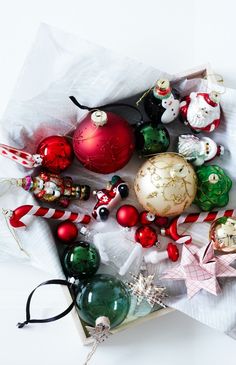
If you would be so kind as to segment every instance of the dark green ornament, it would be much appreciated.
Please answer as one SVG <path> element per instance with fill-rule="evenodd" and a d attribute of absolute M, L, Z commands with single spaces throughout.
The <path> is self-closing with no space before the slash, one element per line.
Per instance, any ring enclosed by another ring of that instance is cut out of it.
<path fill-rule="evenodd" d="M 124 321 L 129 311 L 130 305 L 130 295 L 124 283 L 118 279 L 108 274 L 98 274 L 82 283 L 80 290 L 76 300 L 80 317 L 83 321 L 92 326 L 95 326 L 95 322 L 98 317 L 105 316 L 109 318 L 111 327 L 112 328 L 117 326 Z"/>
<path fill-rule="evenodd" d="M 91 245 L 88 242 L 81 241 L 73 243 L 73 246 L 67 248 L 63 256 L 62 260 L 64 268 L 65 273 L 70 277 L 74 277 L 80 279 L 89 277 L 95 274 L 99 267 L 100 263 L 100 256 L 96 248 Z"/>
<path fill-rule="evenodd" d="M 143 156 L 149 156 L 157 153 L 166 152 L 168 149 L 170 142 L 170 137 L 168 131 L 165 127 L 149 122 L 146 122 L 136 127 L 135 133 L 136 141 L 136 148 L 139 153 Z"/>
<path fill-rule="evenodd" d="M 230 178 L 226 174 L 224 170 L 220 167 L 216 165 L 210 165 L 206 166 L 204 165 L 196 169 L 196 172 L 198 180 L 197 193 L 195 198 L 194 203 L 198 205 L 201 210 L 206 211 L 210 211 L 216 207 L 223 207 L 228 204 L 229 200 L 229 192 L 232 186 L 232 182 Z"/>

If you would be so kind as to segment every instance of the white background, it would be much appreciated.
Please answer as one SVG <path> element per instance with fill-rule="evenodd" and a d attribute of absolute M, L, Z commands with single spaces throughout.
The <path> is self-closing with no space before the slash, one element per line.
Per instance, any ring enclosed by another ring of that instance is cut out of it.
<path fill-rule="evenodd" d="M 56 26 L 99 44 L 115 50 L 171 73 L 181 71 L 208 62 L 212 64 L 213 69 L 224 77 L 226 86 L 236 87 L 235 59 L 236 55 L 235 35 L 236 27 L 234 1 L 194 1 L 186 0 L 172 1 L 136 0 L 116 1 L 102 0 L 96 1 L 66 0 L 8 0 L 0 2 L 0 45 L 1 49 L 0 64 L 0 115 L 3 112 L 27 53 L 35 36 L 40 22 L 45 22 Z M 130 364 L 157 364 L 172 365 L 221 364 L 226 360 L 228 365 L 235 364 L 236 354 L 236 345 L 233 340 L 188 318 L 180 313 L 171 314 L 115 335 L 99 348 L 91 364 L 107 365 Z M 70 319 L 64 319 L 56 323 L 37 327 L 32 331 L 12 331 L 11 327 L 19 319 L 19 313 L 12 313 L 12 318 L 5 318 L 4 323 L 0 323 L 0 365 L 46 365 L 83 364 L 88 348 L 83 347 Z M 14 263 L 9 270 L 11 274 L 7 280 L 8 288 L 14 287 Z M 14 302 L 14 295 L 9 288 L 9 292 Z M 11 313 L 8 306 L 5 313 Z M 41 275 L 37 281 L 43 280 Z"/>

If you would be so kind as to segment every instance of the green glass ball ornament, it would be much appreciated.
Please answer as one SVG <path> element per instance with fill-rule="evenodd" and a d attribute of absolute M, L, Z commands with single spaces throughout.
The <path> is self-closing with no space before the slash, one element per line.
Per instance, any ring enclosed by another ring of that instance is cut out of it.
<path fill-rule="evenodd" d="M 84 241 L 74 242 L 73 246 L 67 248 L 64 253 L 62 260 L 63 265 L 65 273 L 70 277 L 74 277 L 80 279 L 86 278 L 91 276 L 95 274 L 99 267 L 100 263 L 100 256 L 96 248 L 89 243 Z"/>
<path fill-rule="evenodd" d="M 102 316 L 109 317 L 111 328 L 114 328 L 124 321 L 129 311 L 130 305 L 130 295 L 124 283 L 118 279 L 111 275 L 105 274 L 97 274 L 82 283 L 76 300 L 80 318 L 89 325 L 94 326 L 97 318 Z"/>
<path fill-rule="evenodd" d="M 197 192 L 194 203 L 197 204 L 202 211 L 210 211 L 217 207 L 223 207 L 228 204 L 229 200 L 229 192 L 232 186 L 232 182 L 225 172 L 222 168 L 216 165 L 211 165 L 207 166 L 203 165 L 196 169 L 197 179 L 198 179 Z"/>
<path fill-rule="evenodd" d="M 137 126 L 135 130 L 136 146 L 137 151 L 143 156 L 148 156 L 159 153 L 167 151 L 169 147 L 170 143 L 170 137 L 167 129 L 164 127 L 155 123 L 150 122 L 146 122 Z"/>

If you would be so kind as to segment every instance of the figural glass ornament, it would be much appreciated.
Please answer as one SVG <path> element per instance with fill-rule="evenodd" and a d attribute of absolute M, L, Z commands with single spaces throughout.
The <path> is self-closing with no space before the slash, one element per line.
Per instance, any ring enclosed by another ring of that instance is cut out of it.
<path fill-rule="evenodd" d="M 27 168 L 31 169 L 38 166 L 41 166 L 49 171 L 53 173 L 59 173 L 63 171 L 71 165 L 74 156 L 72 146 L 65 137 L 61 136 L 49 136 L 40 142 L 38 146 L 35 154 L 31 154 L 27 152 L 6 145 L 0 144 L 0 154 L 22 165 Z"/>
<path fill-rule="evenodd" d="M 216 156 L 220 156 L 224 154 L 224 147 L 221 145 L 217 145 L 211 138 L 207 137 L 198 138 L 197 136 L 191 135 L 180 135 L 178 139 L 178 152 L 183 155 L 187 161 L 191 162 L 195 166 L 200 166 L 206 162 L 213 160 Z"/>
<path fill-rule="evenodd" d="M 201 210 L 206 211 L 210 211 L 216 207 L 223 207 L 228 204 L 229 200 L 229 192 L 232 186 L 232 182 L 225 172 L 222 168 L 216 165 L 212 165 L 208 166 L 203 165 L 203 166 L 197 168 L 196 172 L 198 181 L 197 188 L 197 193 L 195 198 L 194 203 L 198 205 Z"/>
<path fill-rule="evenodd" d="M 144 209 L 156 215 L 164 217 L 181 214 L 193 201 L 195 197 L 197 189 L 197 178 L 193 167 L 181 156 L 175 153 L 161 153 L 147 160 L 140 168 L 135 178 L 134 187 L 138 200 Z"/>
<path fill-rule="evenodd" d="M 96 274 L 91 278 L 82 282 L 79 293 L 76 300 L 80 318 L 86 323 L 94 327 L 97 318 L 103 316 L 108 317 L 112 329 L 124 321 L 129 311 L 130 305 L 130 296 L 128 290 L 123 282 L 113 276 L 106 274 Z"/>
<path fill-rule="evenodd" d="M 220 105 L 219 103 L 220 97 L 219 93 L 213 91 L 210 93 L 193 92 L 188 96 L 187 96 L 181 101 L 180 106 L 180 116 L 185 125 L 188 125 L 192 130 L 196 132 L 200 132 L 204 131 L 207 132 L 211 132 L 215 130 L 219 126 L 220 122 Z"/>
<path fill-rule="evenodd" d="M 68 277 L 73 277 L 77 279 L 81 279 L 89 277 L 95 274 L 99 268 L 100 262 L 100 257 L 98 252 L 95 247 L 94 247 L 87 242 L 80 241 L 74 243 L 73 246 L 67 248 L 64 253 L 62 257 L 62 261 L 63 267 L 65 272 Z"/>
<path fill-rule="evenodd" d="M 165 127 L 149 122 L 147 122 L 138 125 L 135 130 L 136 146 L 137 151 L 143 156 L 150 156 L 158 153 L 167 151 L 170 143 L 170 137 L 168 131 Z"/>
<path fill-rule="evenodd" d="M 92 171 L 103 174 L 111 173 L 124 167 L 128 162 L 132 156 L 135 146 L 134 133 L 132 128 L 126 120 L 120 116 L 114 113 L 101 110 L 94 110 L 94 109 L 82 106 L 78 103 L 74 97 L 70 98 L 75 104 L 83 109 L 93 109 L 78 125 L 73 136 L 73 146 L 75 154 L 84 167 Z"/>
<path fill-rule="evenodd" d="M 166 79 L 160 79 L 152 89 L 146 95 L 144 100 L 144 104 L 145 110 L 150 119 L 154 122 L 161 122 L 165 124 L 169 123 L 173 121 L 178 117 L 179 111 L 179 105 L 180 103 L 178 99 L 176 98 L 168 80 Z"/>
<path fill-rule="evenodd" d="M 66 208 L 69 204 L 71 199 L 88 200 L 90 195 L 90 187 L 87 185 L 80 185 L 74 183 L 71 177 L 67 176 L 62 177 L 56 174 L 46 172 L 42 172 L 37 176 L 26 176 L 23 178 L 15 179 L 11 179 L 11 183 L 15 183 L 16 185 L 21 187 L 25 190 L 30 192 L 34 194 L 38 199 L 49 203 L 58 201 L 61 206 Z"/>
<path fill-rule="evenodd" d="M 236 218 L 235 216 L 233 217 L 222 217 L 215 220 L 211 225 L 209 235 L 211 241 L 213 245 L 214 250 L 220 251 L 222 252 L 229 253 L 236 252 Z"/>
<path fill-rule="evenodd" d="M 94 219 L 103 221 L 107 220 L 112 209 L 123 199 L 127 198 L 129 194 L 129 188 L 126 182 L 119 177 L 118 175 L 114 175 L 107 185 L 106 189 L 96 190 L 92 193 L 97 197 L 97 202 L 93 209 L 92 215 Z"/>

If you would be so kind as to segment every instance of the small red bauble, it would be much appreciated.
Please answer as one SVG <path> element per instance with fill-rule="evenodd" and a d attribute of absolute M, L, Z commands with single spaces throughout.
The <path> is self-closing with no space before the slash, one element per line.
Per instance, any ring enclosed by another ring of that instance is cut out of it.
<path fill-rule="evenodd" d="M 99 110 L 92 113 L 89 113 L 78 126 L 73 137 L 73 146 L 75 154 L 79 161 L 88 169 L 95 172 L 106 174 L 116 171 L 124 167 L 130 159 L 133 153 L 135 145 L 134 138 L 134 133 L 128 122 L 120 116 L 110 112 L 105 113 L 105 112 Z"/>
<path fill-rule="evenodd" d="M 117 221 L 121 226 L 126 227 L 132 227 L 136 225 L 138 223 L 139 215 L 138 211 L 134 206 L 130 205 L 127 204 L 122 206 L 117 210 L 116 217 Z"/>
<path fill-rule="evenodd" d="M 155 215 L 150 212 L 146 211 L 144 211 L 140 213 L 139 218 L 141 224 L 144 225 L 149 225 L 153 223 L 155 219 Z"/>
<path fill-rule="evenodd" d="M 154 246 L 157 242 L 158 237 L 155 231 L 152 227 L 146 226 L 142 226 L 138 228 L 135 233 L 135 240 L 141 244 L 144 248 L 148 248 Z"/>
<path fill-rule="evenodd" d="M 45 168 L 51 172 L 55 173 L 59 173 L 63 171 L 71 165 L 74 156 L 73 149 L 71 145 L 65 137 L 61 136 L 50 136 L 41 141 L 37 149 L 37 153 L 41 156 L 42 160 L 42 164 L 44 168 Z"/>
<path fill-rule="evenodd" d="M 70 243 L 76 239 L 78 234 L 78 229 L 76 225 L 73 222 L 69 221 L 64 221 L 58 225 L 56 234 L 60 241 L 61 241 L 65 243 Z"/>
<path fill-rule="evenodd" d="M 167 246 L 167 251 L 169 259 L 174 262 L 178 260 L 179 256 L 179 250 L 177 246 L 177 245 L 174 244 L 170 242 Z"/>
<path fill-rule="evenodd" d="M 155 221 L 154 223 L 159 227 L 167 227 L 169 222 L 169 221 L 168 217 L 166 217 L 156 216 Z"/>

